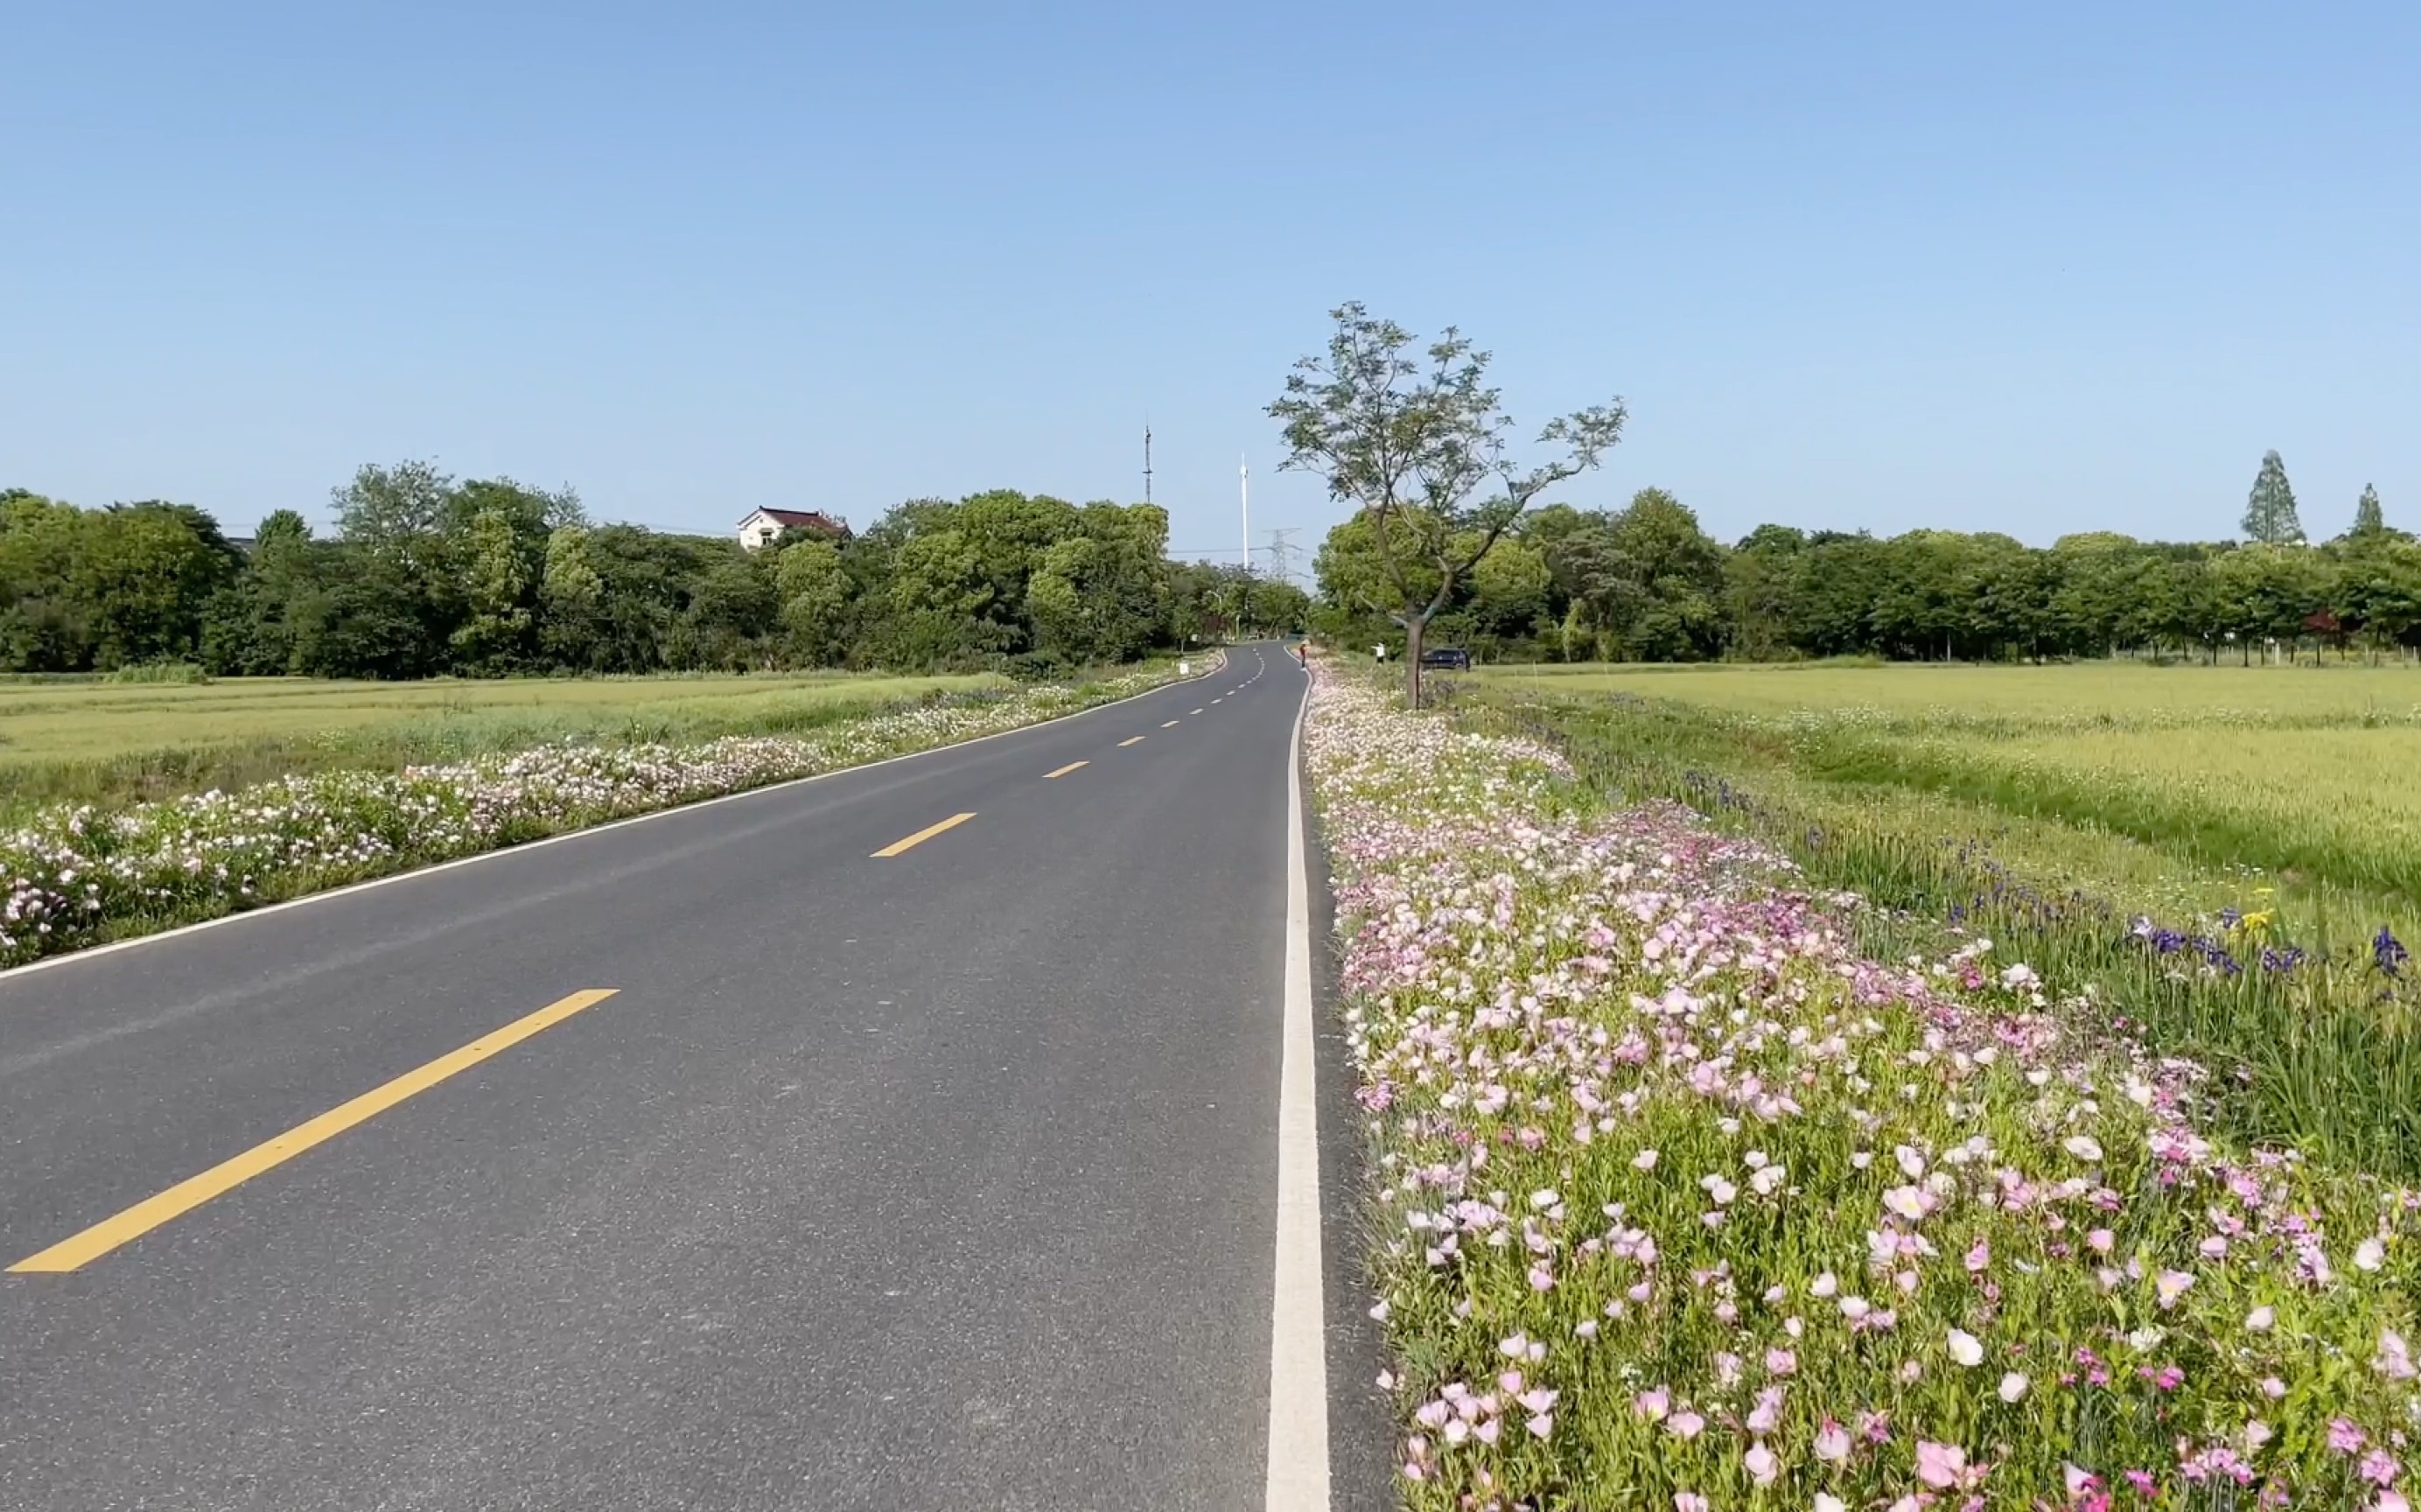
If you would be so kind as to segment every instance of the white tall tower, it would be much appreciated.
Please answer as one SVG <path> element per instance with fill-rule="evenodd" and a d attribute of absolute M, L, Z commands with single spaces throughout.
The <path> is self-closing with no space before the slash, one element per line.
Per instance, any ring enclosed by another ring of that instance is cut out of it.
<path fill-rule="evenodd" d="M 1249 466 L 1240 459 L 1240 504 L 1242 511 L 1242 543 L 1243 550 L 1242 562 L 1245 572 L 1249 575 L 1251 551 L 1249 522 Z"/>

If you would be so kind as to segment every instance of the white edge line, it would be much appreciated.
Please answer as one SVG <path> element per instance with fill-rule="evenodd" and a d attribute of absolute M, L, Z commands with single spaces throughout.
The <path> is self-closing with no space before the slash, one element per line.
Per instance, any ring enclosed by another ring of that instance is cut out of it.
<path fill-rule="evenodd" d="M 237 911 L 168 929 L 68 951 L 0 971 L 0 982 L 191 934 L 327 901 L 376 888 L 599 834 L 620 828 L 1028 732 L 1150 696 L 1210 677 L 1214 667 L 1190 677 L 1179 678 L 1138 694 L 1031 724 L 881 759 L 702 799 L 367 880 L 252 909 Z"/>
<path fill-rule="evenodd" d="M 1327 1512 L 1331 1496 L 1321 1230 L 1306 848 L 1301 779 L 1301 745 L 1311 686 L 1307 677 L 1289 749 L 1287 905 L 1278 1138 L 1279 1144 L 1265 1512 Z"/>

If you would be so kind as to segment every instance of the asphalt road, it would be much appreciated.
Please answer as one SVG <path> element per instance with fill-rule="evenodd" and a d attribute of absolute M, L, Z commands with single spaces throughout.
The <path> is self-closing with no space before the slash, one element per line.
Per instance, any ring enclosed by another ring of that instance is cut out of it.
<path fill-rule="evenodd" d="M 1288 747 L 1304 680 L 1282 649 L 1234 652 L 1224 673 L 1023 733 L 691 809 L 0 980 L 0 1265 L 18 1263 L 585 989 L 613 990 L 454 1074 L 390 1098 L 334 1135 L 60 1272 L 0 1274 L 0 1508 L 1249 1509 L 1265 1504 L 1288 848 Z M 973 816 L 891 856 L 873 855 L 961 814 Z"/>

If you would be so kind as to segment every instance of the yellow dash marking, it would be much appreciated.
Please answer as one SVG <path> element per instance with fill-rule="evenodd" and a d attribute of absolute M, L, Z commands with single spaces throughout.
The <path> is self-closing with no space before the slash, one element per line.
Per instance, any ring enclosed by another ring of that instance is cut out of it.
<path fill-rule="evenodd" d="M 1147 737 L 1137 736 L 1118 742 L 1120 748 L 1124 748 L 1144 740 Z"/>
<path fill-rule="evenodd" d="M 1087 765 L 1088 761 L 1077 760 L 1045 774 L 1046 780 L 1058 778 Z"/>
<path fill-rule="evenodd" d="M 887 847 L 871 853 L 870 859 L 894 857 L 976 817 L 975 812 L 961 812 L 903 838 Z"/>
<path fill-rule="evenodd" d="M 370 1091 L 192 1177 L 8 1268 L 15 1273 L 71 1272 L 251 1178 L 268 1171 L 469 1068 L 617 993 L 617 989 L 595 989 L 573 993 Z"/>
<path fill-rule="evenodd" d="M 1161 727 L 1164 729 L 1175 726 L 1180 721 L 1175 720 L 1171 720 L 1164 724 Z"/>

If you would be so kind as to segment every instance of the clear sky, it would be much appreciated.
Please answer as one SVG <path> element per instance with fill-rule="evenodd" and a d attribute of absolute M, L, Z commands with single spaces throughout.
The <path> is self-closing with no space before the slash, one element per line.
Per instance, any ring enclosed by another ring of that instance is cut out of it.
<path fill-rule="evenodd" d="M 1178 549 L 1234 548 L 1239 454 L 1254 464 L 1255 527 L 1299 525 L 1307 547 L 1336 516 L 1313 481 L 1283 476 L 1265 403 L 1350 297 L 1425 333 L 1452 320 L 1481 339 L 1524 423 L 1619 393 L 1632 407 L 1631 437 L 1570 502 L 1612 505 L 1649 482 L 1673 490 L 1726 538 L 1766 520 L 1844 528 L 2003 528 L 2035 542 L 2094 527 L 2174 538 L 2231 534 L 2264 448 L 2282 450 L 2315 536 L 2342 529 L 2366 479 L 2396 523 L 2421 525 L 2421 6 L 2383 4 L 1700 5 L 0 5 L 0 480 L 89 504 L 158 495 L 203 504 L 237 528 L 281 506 L 323 518 L 327 491 L 361 462 L 431 456 L 457 474 L 575 483 L 597 516 L 720 531 L 758 503 L 826 508 L 863 525 L 898 499 L 1005 485 L 1079 498 L 1136 496 L 1146 417 Z"/>

